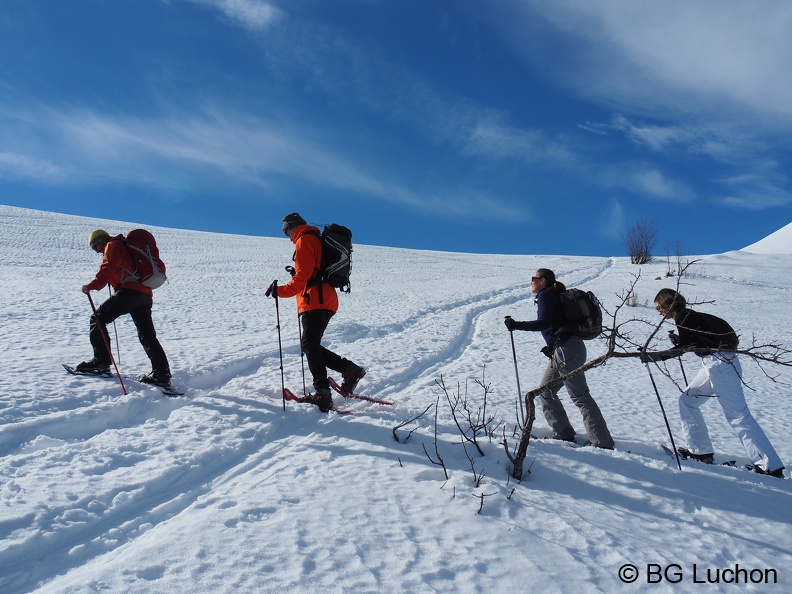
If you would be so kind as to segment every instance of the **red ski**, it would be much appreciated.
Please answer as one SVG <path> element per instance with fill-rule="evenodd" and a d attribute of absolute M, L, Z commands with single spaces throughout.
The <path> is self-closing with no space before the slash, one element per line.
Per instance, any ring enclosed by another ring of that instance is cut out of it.
<path fill-rule="evenodd" d="M 395 403 L 391 401 L 369 397 L 349 392 L 344 391 L 334 378 L 328 377 L 329 384 L 334 390 L 343 396 L 348 399 L 356 399 L 370 402 L 385 405 L 394 405 Z"/>
<path fill-rule="evenodd" d="M 316 405 L 312 396 L 298 396 L 288 388 L 284 388 L 283 394 L 283 398 L 288 401 L 291 401 L 301 403 L 308 403 L 314 405 Z M 341 415 L 350 414 L 355 411 L 352 410 L 339 409 L 334 406 L 331 410 Z"/>

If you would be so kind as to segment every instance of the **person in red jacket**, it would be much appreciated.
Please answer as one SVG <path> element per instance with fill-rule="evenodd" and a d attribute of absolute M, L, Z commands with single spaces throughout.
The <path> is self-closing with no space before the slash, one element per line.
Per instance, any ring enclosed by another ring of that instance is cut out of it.
<path fill-rule="evenodd" d="M 137 282 L 134 274 L 136 267 L 122 234 L 111 237 L 105 230 L 99 229 L 90 234 L 89 245 L 95 252 L 103 254 L 103 261 L 94 279 L 81 287 L 85 295 L 94 290 L 99 291 L 107 285 L 113 287 L 115 293 L 97 308 L 96 315 L 92 315 L 90 321 L 90 340 L 94 353 L 93 358 L 77 365 L 76 370 L 81 372 L 101 374 L 109 371 L 111 359 L 106 340 L 107 335 L 106 326 L 122 315 L 130 314 L 138 332 L 138 338 L 151 362 L 152 368 L 151 373 L 141 378 L 142 382 L 163 386 L 170 385 L 171 375 L 168 359 L 157 337 L 152 318 L 153 293 L 151 289 Z"/>
<path fill-rule="evenodd" d="M 322 264 L 322 243 L 318 228 L 309 225 L 297 212 L 284 216 L 282 229 L 295 245 L 293 273 L 291 280 L 280 287 L 275 279 L 271 284 L 266 294 L 284 298 L 295 297 L 302 330 L 301 348 L 307 360 L 315 391 L 314 402 L 323 413 L 333 408 L 327 373 L 327 368 L 341 373 L 343 378 L 342 390 L 351 393 L 366 373 L 365 369 L 322 346 L 321 340 L 329 322 L 338 309 L 338 298 L 335 288 L 329 284 L 315 280 Z"/>

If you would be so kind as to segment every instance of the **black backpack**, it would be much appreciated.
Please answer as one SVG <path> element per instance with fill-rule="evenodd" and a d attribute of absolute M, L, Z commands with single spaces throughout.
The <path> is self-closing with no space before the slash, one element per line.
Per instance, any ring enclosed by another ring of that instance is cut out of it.
<path fill-rule="evenodd" d="M 562 308 L 568 322 L 555 333 L 577 336 L 585 340 L 589 340 L 599 337 L 602 333 L 602 314 L 599 302 L 595 295 L 591 292 L 572 288 L 559 293 Z"/>
<path fill-rule="evenodd" d="M 350 283 L 352 244 L 351 240 L 352 234 L 351 230 L 344 226 L 336 224 L 331 224 L 324 227 L 321 235 L 315 232 L 311 232 L 320 237 L 322 244 L 322 263 L 320 269 L 309 283 L 314 284 L 325 282 L 347 294 L 351 291 Z"/>

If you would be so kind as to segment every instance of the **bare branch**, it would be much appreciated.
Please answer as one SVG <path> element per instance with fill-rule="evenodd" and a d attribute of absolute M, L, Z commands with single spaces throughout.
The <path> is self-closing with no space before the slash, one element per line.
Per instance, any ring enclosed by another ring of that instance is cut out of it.
<path fill-rule="evenodd" d="M 425 453 L 427 457 L 433 464 L 441 466 L 443 469 L 446 480 L 446 482 L 449 478 L 448 472 L 443 460 L 439 453 L 437 434 L 437 427 L 439 404 L 439 396 L 438 394 L 434 407 L 435 407 L 434 428 L 434 447 L 436 460 L 431 457 L 426 448 L 426 444 L 422 444 Z"/>
<path fill-rule="evenodd" d="M 395 440 L 399 443 L 406 443 L 412 433 L 418 429 L 418 426 L 409 431 L 403 442 L 400 442 L 397 434 L 397 430 L 402 428 L 411 423 L 416 421 L 424 415 L 434 406 L 430 404 L 424 411 L 412 417 L 393 427 L 392 431 Z"/>

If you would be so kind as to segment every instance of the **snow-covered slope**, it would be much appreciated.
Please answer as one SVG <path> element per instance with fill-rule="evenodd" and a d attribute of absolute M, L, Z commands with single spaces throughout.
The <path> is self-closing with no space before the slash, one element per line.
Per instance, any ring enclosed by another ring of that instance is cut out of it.
<path fill-rule="evenodd" d="M 792 254 L 792 223 L 790 223 L 759 241 L 744 248 L 743 251 L 759 254 Z"/>
<path fill-rule="evenodd" d="M 775 570 L 777 585 L 740 585 L 740 591 L 783 591 L 792 580 L 792 481 L 759 476 L 737 468 L 686 463 L 681 473 L 659 445 L 669 439 L 646 368 L 634 359 L 615 361 L 588 373 L 589 384 L 617 441 L 616 452 L 572 447 L 541 439 L 530 444 L 531 475 L 520 483 L 510 478 L 501 440 L 514 444 L 516 385 L 510 338 L 502 318 L 534 319 L 528 281 L 537 267 L 553 268 L 564 283 L 593 290 L 611 313 L 637 273 L 638 306 L 620 311 L 621 319 L 657 321 L 651 298 L 663 286 L 674 286 L 663 261 L 637 268 L 624 258 L 470 255 L 356 245 L 352 288 L 326 333 L 326 345 L 370 369 L 359 391 L 396 401 L 395 407 L 337 401 L 357 411 L 351 415 L 323 415 L 309 405 L 289 404 L 283 411 L 275 302 L 263 296 L 273 277 L 285 282 L 292 246 L 285 238 L 246 237 L 154 228 L 172 280 L 156 292 L 154 319 L 184 398 L 165 398 L 155 389 L 130 382 L 126 397 L 115 380 L 69 377 L 60 365 L 87 359 L 89 304 L 79 288 L 94 275 L 100 259 L 86 245 L 88 234 L 99 226 L 115 234 L 138 226 L 0 206 L 3 372 L 0 376 L 0 592 L 170 592 L 638 592 L 660 578 L 648 570 L 668 566 L 671 583 L 653 584 L 652 592 L 734 592 L 725 570 Z M 682 290 L 690 299 L 716 302 L 700 307 L 727 318 L 744 338 L 792 345 L 788 311 L 792 265 L 776 256 L 736 252 L 703 258 L 691 267 Z M 768 365 L 767 374 L 745 360 L 748 403 L 784 460 L 792 466 L 790 369 Z M 488 387 L 487 410 L 500 424 L 491 439 L 481 438 L 484 458 L 463 447 L 438 382 L 441 378 L 451 393 L 466 393 L 474 408 L 484 404 L 482 382 Z M 297 320 L 292 301 L 280 300 L 284 382 L 296 392 L 303 391 Z M 545 364 L 538 333 L 514 333 L 522 389 L 536 386 Z M 719 460 L 748 461 L 714 401 L 705 407 Z M 128 375 L 147 371 L 147 362 L 128 318 L 117 322 L 121 369 Z M 674 382 L 654 373 L 673 429 L 678 428 Z M 433 411 L 401 427 L 440 399 L 436 438 Z M 635 322 L 628 326 L 637 338 L 648 335 L 652 325 Z M 561 391 L 573 424 L 582 431 L 580 415 Z M 700 364 L 692 354 L 683 360 L 689 378 Z M 605 348 L 597 340 L 587 343 L 590 358 Z M 624 584 L 631 565 L 638 573 L 636 583 Z M 682 371 L 674 361 L 669 374 L 679 383 Z M 450 475 L 431 461 L 440 453 Z M 535 432 L 548 434 L 540 417 Z M 699 585 L 710 576 L 721 583 Z"/>

